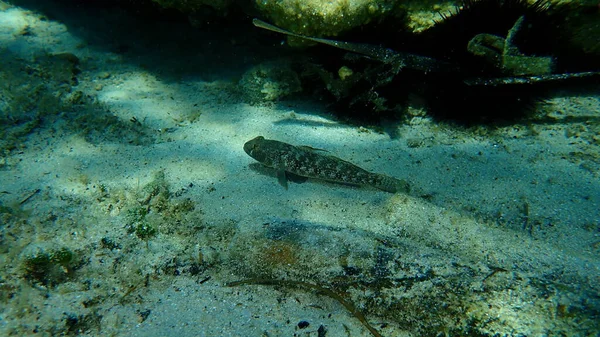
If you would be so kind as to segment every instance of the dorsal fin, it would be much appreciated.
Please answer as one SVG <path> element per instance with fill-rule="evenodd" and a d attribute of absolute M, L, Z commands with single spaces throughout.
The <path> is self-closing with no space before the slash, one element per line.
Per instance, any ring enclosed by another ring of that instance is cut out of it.
<path fill-rule="evenodd" d="M 304 145 L 300 145 L 302 146 L 297 146 L 298 148 L 312 152 L 322 151 L 323 152 L 328 152 L 327 150 L 316 148 Z"/>

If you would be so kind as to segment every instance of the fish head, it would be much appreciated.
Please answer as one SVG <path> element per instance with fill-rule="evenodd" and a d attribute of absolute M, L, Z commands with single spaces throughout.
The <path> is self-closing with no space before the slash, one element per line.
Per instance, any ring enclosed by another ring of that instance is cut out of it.
<path fill-rule="evenodd" d="M 243 147 L 245 152 L 251 157 L 260 162 L 264 162 L 266 159 L 266 153 L 261 145 L 266 139 L 262 136 L 258 136 L 246 142 Z"/>

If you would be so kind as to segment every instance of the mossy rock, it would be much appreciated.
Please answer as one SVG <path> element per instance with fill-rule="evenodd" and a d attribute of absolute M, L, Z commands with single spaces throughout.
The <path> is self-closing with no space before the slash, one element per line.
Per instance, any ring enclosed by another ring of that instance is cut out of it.
<path fill-rule="evenodd" d="M 392 14 L 397 8 L 398 1 L 392 0 L 345 0 L 333 1 L 311 0 L 256 0 L 255 5 L 265 18 L 276 25 L 302 35 L 313 36 L 335 36 L 341 33 L 368 23 L 373 20 Z"/>
<path fill-rule="evenodd" d="M 153 175 L 153 179 L 141 188 L 134 201 L 134 205 L 127 209 L 126 214 L 126 224 L 125 228 L 128 234 L 134 234 L 140 239 L 147 242 L 160 233 L 165 234 L 173 233 L 178 224 L 189 214 L 196 210 L 196 205 L 190 198 L 178 199 L 176 195 L 170 192 L 170 188 L 163 170 L 159 170 Z M 114 247 L 116 246 L 107 239 L 103 239 L 102 245 L 106 248 Z M 198 215 L 202 212 L 198 210 L 195 214 Z"/>
<path fill-rule="evenodd" d="M 245 73 L 239 83 L 239 88 L 246 101 L 252 104 L 256 104 L 278 100 L 290 95 L 302 91 L 301 84 L 298 74 L 291 68 L 290 63 L 282 62 L 266 62 L 258 65 L 252 68 Z"/>

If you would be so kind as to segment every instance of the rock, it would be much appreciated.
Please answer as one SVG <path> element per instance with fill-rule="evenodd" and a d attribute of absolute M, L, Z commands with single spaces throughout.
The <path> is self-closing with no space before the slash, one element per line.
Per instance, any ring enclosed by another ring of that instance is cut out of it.
<path fill-rule="evenodd" d="M 252 104 L 271 101 L 275 101 L 294 93 L 301 91 L 301 84 L 297 74 L 288 63 L 275 61 L 260 64 L 252 68 L 245 73 L 239 83 L 239 88 L 246 101 Z"/>

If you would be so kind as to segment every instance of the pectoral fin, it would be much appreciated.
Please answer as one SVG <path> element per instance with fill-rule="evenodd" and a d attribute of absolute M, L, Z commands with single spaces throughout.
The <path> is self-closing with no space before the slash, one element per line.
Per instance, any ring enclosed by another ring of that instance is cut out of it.
<path fill-rule="evenodd" d="M 292 182 L 300 184 L 305 182 L 309 179 L 306 177 L 302 176 L 288 172 L 286 172 L 286 176 L 287 180 Z"/>
<path fill-rule="evenodd" d="M 283 186 L 286 190 L 288 189 L 288 185 L 287 181 L 286 172 L 285 170 L 280 169 L 278 170 L 277 171 L 277 176 L 279 184 Z"/>

